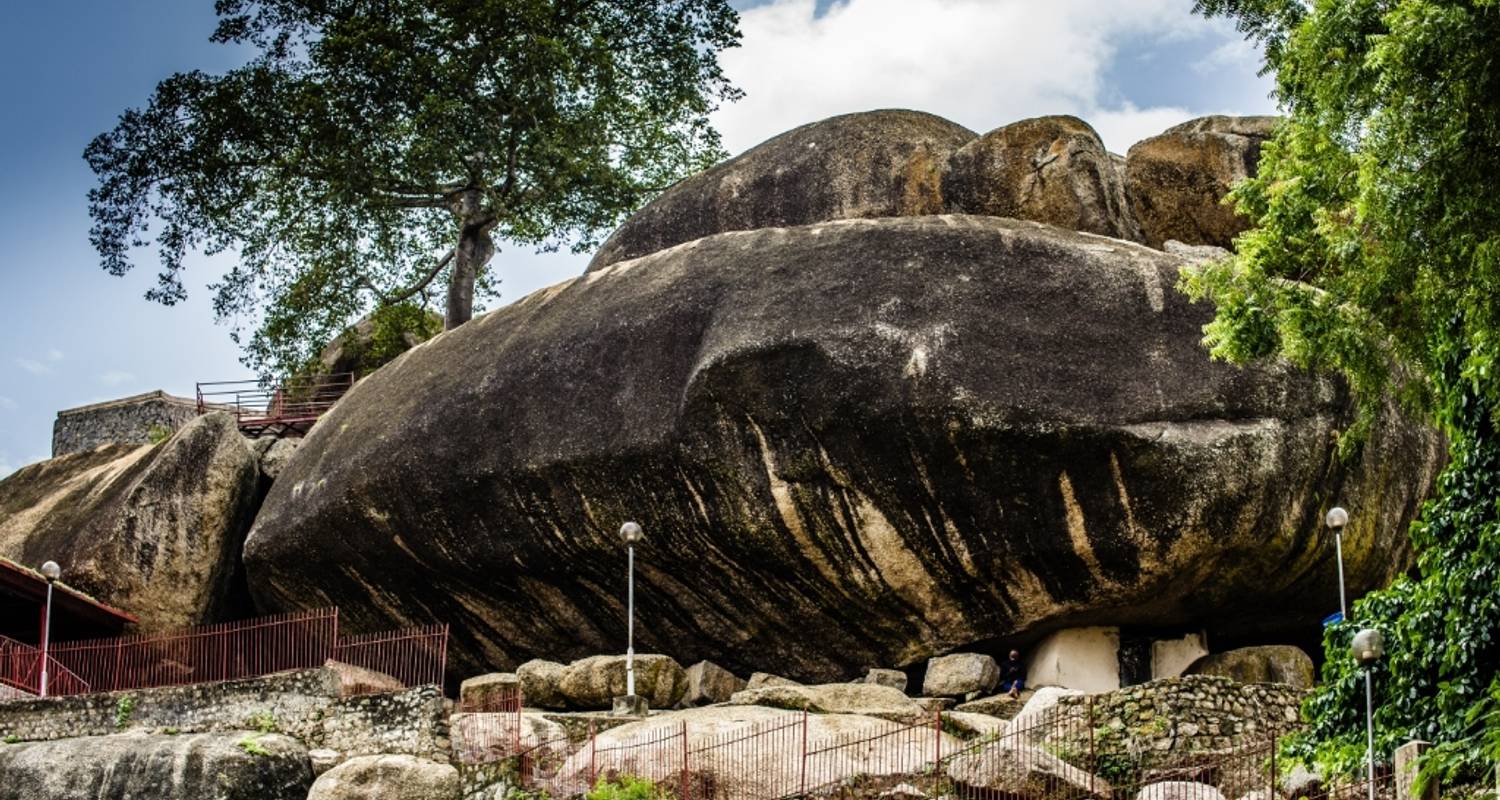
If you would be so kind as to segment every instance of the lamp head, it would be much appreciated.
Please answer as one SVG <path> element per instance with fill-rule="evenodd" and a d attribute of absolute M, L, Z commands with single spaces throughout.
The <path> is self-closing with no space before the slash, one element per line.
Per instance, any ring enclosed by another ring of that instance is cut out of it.
<path fill-rule="evenodd" d="M 640 525 L 632 521 L 627 521 L 621 527 L 619 533 L 621 539 L 628 545 L 633 545 L 639 542 L 644 538 L 644 533 Z"/>
<path fill-rule="evenodd" d="M 1372 628 L 1367 628 L 1359 631 L 1355 636 L 1352 645 L 1352 652 L 1357 663 L 1362 667 L 1370 667 L 1382 659 L 1384 654 L 1383 643 L 1383 637 L 1380 631 Z"/>
<path fill-rule="evenodd" d="M 43 576 L 49 583 L 59 580 L 61 576 L 61 567 L 54 561 L 48 560 L 41 566 L 40 571 Z"/>
<path fill-rule="evenodd" d="M 1325 522 L 1328 527 L 1336 532 L 1340 531 L 1347 525 L 1348 519 L 1348 513 L 1344 508 L 1336 506 L 1329 510 L 1325 518 Z"/>

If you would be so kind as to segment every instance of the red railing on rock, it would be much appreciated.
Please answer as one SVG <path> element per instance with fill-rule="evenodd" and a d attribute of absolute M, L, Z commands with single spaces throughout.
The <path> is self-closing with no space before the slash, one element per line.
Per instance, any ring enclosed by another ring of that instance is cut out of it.
<path fill-rule="evenodd" d="M 367 680 L 345 680 L 344 691 L 353 694 L 389 691 L 397 688 L 442 683 L 446 665 L 448 626 L 432 625 L 381 633 L 340 636 L 338 610 L 327 608 L 203 626 L 180 631 L 53 643 L 49 650 L 54 665 L 49 671 L 49 695 L 56 696 L 219 682 L 259 677 L 283 671 L 318 668 L 330 662 L 342 662 L 372 673 Z M 0 687 L 9 687 L 7 694 L 38 695 L 40 654 L 35 647 L 0 640 Z"/>
<path fill-rule="evenodd" d="M 196 385 L 198 413 L 217 410 L 229 412 L 235 416 L 241 430 L 251 436 L 305 434 L 314 422 L 331 408 L 352 386 L 355 379 L 351 373 L 292 378 L 278 385 L 256 380 L 213 382 L 201 382 Z"/>
<path fill-rule="evenodd" d="M 40 696 L 42 679 L 42 655 L 39 648 L 0 636 L 0 700 L 21 699 Z M 47 658 L 48 666 L 47 673 L 48 695 L 61 695 L 85 693 L 89 691 L 89 684 L 64 666 L 49 654 Z"/>

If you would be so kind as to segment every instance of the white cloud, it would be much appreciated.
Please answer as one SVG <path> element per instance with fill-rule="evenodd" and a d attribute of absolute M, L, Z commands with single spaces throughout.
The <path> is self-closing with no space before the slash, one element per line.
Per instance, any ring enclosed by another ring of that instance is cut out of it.
<path fill-rule="evenodd" d="M 13 410 L 17 408 L 17 403 L 12 398 L 5 396 L 0 396 L 0 410 Z"/>
<path fill-rule="evenodd" d="M 43 375 L 50 374 L 52 371 L 48 365 L 36 360 L 28 358 L 18 358 L 14 360 L 18 366 L 27 372 L 34 375 Z"/>
<path fill-rule="evenodd" d="M 837 114 L 881 108 L 911 108 L 941 115 L 982 133 L 1012 121 L 1045 114 L 1075 114 L 1094 124 L 1110 149 L 1121 153 L 1134 142 L 1192 115 L 1178 108 L 1141 108 L 1103 101 L 1105 77 L 1120 41 L 1133 36 L 1171 42 L 1203 36 L 1224 38 L 1225 30 L 1191 14 L 1191 0 L 1051 0 L 843 0 L 817 16 L 814 0 L 776 0 L 742 12 L 743 46 L 723 53 L 722 61 L 729 78 L 747 93 L 745 99 L 718 111 L 714 120 L 732 154 L 794 127 Z"/>
<path fill-rule="evenodd" d="M 99 375 L 99 381 L 106 386 L 113 387 L 119 386 L 123 384 L 134 382 L 136 378 L 134 374 L 126 371 L 118 370 L 110 370 Z"/>
<path fill-rule="evenodd" d="M 55 349 L 50 349 L 47 354 L 47 357 L 49 361 L 55 362 L 63 360 L 64 356 L 62 351 Z"/>

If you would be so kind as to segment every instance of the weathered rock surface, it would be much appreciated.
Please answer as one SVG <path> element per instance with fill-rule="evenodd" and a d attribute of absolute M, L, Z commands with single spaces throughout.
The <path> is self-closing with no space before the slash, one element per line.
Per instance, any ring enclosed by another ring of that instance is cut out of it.
<path fill-rule="evenodd" d="M 955 711 L 977 714 L 982 714 L 1008 720 L 1013 718 L 1022 710 L 1024 706 L 1035 694 L 1034 690 L 1027 689 L 1020 692 L 1018 697 L 1012 698 L 1008 693 L 988 696 L 955 705 Z"/>
<path fill-rule="evenodd" d="M 1023 743 L 1016 737 L 1007 736 L 955 757 L 946 764 L 946 772 L 952 780 L 964 787 L 1001 792 L 1009 796 L 1028 797 L 1074 796 L 1106 798 L 1111 796 L 1113 789 L 1104 779 L 1069 764 L 1043 748 Z"/>
<path fill-rule="evenodd" d="M 505 710 L 514 705 L 516 693 L 520 691 L 520 681 L 515 673 L 489 673 L 464 680 L 460 685 L 459 702 L 464 709 L 475 711 L 496 711 Z"/>
<path fill-rule="evenodd" d="M 734 705 L 754 705 L 793 710 L 804 710 L 817 713 L 854 713 L 888 718 L 921 717 L 925 712 L 901 691 L 887 686 L 857 683 L 835 683 L 818 685 L 776 685 L 744 690 L 734 694 L 729 702 Z"/>
<path fill-rule="evenodd" d="M 1312 658 L 1299 647 L 1288 645 L 1272 645 L 1242 648 L 1203 657 L 1193 664 L 1184 673 L 1191 675 L 1216 675 L 1230 678 L 1241 683 L 1281 683 L 1304 689 L 1311 689 L 1317 680 Z"/>
<path fill-rule="evenodd" d="M 748 682 L 739 678 L 729 671 L 709 661 L 700 661 L 686 669 L 687 688 L 680 703 L 690 706 L 695 706 L 728 701 L 733 694 L 744 689 Z"/>
<path fill-rule="evenodd" d="M 260 457 L 260 470 L 266 479 L 273 481 L 278 477 L 288 462 L 295 453 L 301 439 L 274 438 L 270 440 L 270 444 L 266 446 Z"/>
<path fill-rule="evenodd" d="M 1249 227 L 1249 221 L 1221 201 L 1236 182 L 1255 175 L 1262 143 L 1271 136 L 1279 118 L 1210 116 L 1183 123 L 1131 147 L 1126 158 L 1125 188 L 1148 245 L 1160 247 L 1171 238 L 1190 245 L 1230 246 L 1235 235 Z"/>
<path fill-rule="evenodd" d="M 905 672 L 900 670 L 876 668 L 872 668 L 867 673 L 864 679 L 865 683 L 874 684 L 893 688 L 904 693 L 908 682 L 908 677 Z"/>
<path fill-rule="evenodd" d="M 925 675 L 922 693 L 927 696 L 961 697 L 976 693 L 983 694 L 993 691 L 999 680 L 999 668 L 993 657 L 984 654 L 964 653 L 955 653 L 929 659 Z"/>
<path fill-rule="evenodd" d="M 306 750 L 295 740 L 281 735 L 262 735 L 245 732 L 221 734 L 145 735 L 131 734 L 0 745 L 0 800 L 97 800 L 101 798 L 150 798 L 154 800 L 304 800 L 313 781 Z"/>
<path fill-rule="evenodd" d="M 1192 781 L 1164 781 L 1146 785 L 1136 793 L 1135 800 L 1225 800 L 1224 795 L 1213 785 Z"/>
<path fill-rule="evenodd" d="M 258 463 L 228 414 L 212 413 L 193 419 L 167 441 L 155 446 L 111 445 L 30 465 L 0 482 L 0 555 L 29 566 L 53 559 L 61 565 L 65 583 L 136 615 L 144 632 L 178 628 L 213 620 L 227 603 L 238 553 L 259 495 Z"/>
<path fill-rule="evenodd" d="M 409 755 L 387 754 L 352 758 L 325 772 L 315 780 L 305 800 L 459 800 L 461 793 L 460 776 L 454 767 Z"/>
<path fill-rule="evenodd" d="M 744 688 L 752 690 L 763 688 L 770 686 L 780 686 L 801 685 L 799 682 L 773 674 L 762 672 L 756 672 L 751 674 Z"/>
<path fill-rule="evenodd" d="M 1081 691 L 1056 687 L 1043 687 L 1036 690 L 1011 720 L 1011 730 L 1020 733 L 1044 730 L 1055 717 L 1054 710 L 1063 698 L 1082 695 Z"/>
<path fill-rule="evenodd" d="M 1405 529 L 1441 458 L 1436 434 L 1388 420 L 1353 463 L 1335 457 L 1333 434 L 1350 420 L 1347 396 L 1337 381 L 1274 365 L 1242 368 L 1211 361 L 1199 343 L 1212 310 L 1173 291 L 1183 259 L 1138 245 L 1002 218 L 944 216 L 863 220 L 715 235 L 591 273 L 533 295 L 420 345 L 358 384 L 312 431 L 269 493 L 244 548 L 251 589 L 263 609 L 339 605 L 364 628 L 443 620 L 454 626 L 450 664 L 464 675 L 542 655 L 576 657 L 616 648 L 624 627 L 625 576 L 616 532 L 624 519 L 638 519 L 649 538 L 637 555 L 637 645 L 689 661 L 710 658 L 734 671 L 771 670 L 800 679 L 849 680 L 871 663 L 903 666 L 980 641 L 1046 626 L 1146 624 L 1205 628 L 1213 635 L 1315 623 L 1335 588 L 1320 514 L 1329 496 L 1364 509 L 1344 536 L 1350 592 L 1383 584 L 1409 562 Z"/>
<path fill-rule="evenodd" d="M 627 682 L 626 657 L 622 655 L 600 655 L 582 659 L 568 664 L 556 686 L 567 708 L 586 710 L 610 708 L 613 699 L 626 694 Z M 667 655 L 637 653 L 634 657 L 635 695 L 645 698 L 651 709 L 669 709 L 677 704 L 687 690 L 687 674 L 678 662 Z"/>
<path fill-rule="evenodd" d="M 536 758 L 565 755 L 569 750 L 569 736 L 564 726 L 536 712 L 524 712 L 519 715 L 519 732 L 513 727 L 515 718 L 504 712 L 470 712 L 460 711 L 450 716 L 450 730 L 453 752 L 462 764 L 493 763 L 513 756 L 519 743 L 519 749 L 533 754 Z"/>
<path fill-rule="evenodd" d="M 560 689 L 560 683 L 567 668 L 562 664 L 542 659 L 533 659 L 520 665 L 515 671 L 522 690 L 524 703 L 529 707 L 544 708 L 564 708 L 566 700 Z"/>
<path fill-rule="evenodd" d="M 811 224 L 844 219 L 942 214 L 941 180 L 949 158 L 959 148 L 975 138 L 975 133 L 935 115 L 905 110 L 881 110 L 833 117 L 786 132 L 706 171 L 678 183 L 629 218 L 602 246 L 591 262 L 589 271 L 722 232 Z"/>
<path fill-rule="evenodd" d="M 991 131 L 961 147 L 952 157 L 942 181 L 942 194 L 950 212 L 1030 220 L 1132 241 L 1143 241 L 1143 234 L 1129 207 L 1122 177 L 1093 127 L 1073 116 L 1048 116 L 1020 121 Z"/>

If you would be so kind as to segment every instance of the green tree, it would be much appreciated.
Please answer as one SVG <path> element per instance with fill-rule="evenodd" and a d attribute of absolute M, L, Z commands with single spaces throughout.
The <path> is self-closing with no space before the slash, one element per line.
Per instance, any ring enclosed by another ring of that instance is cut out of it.
<path fill-rule="evenodd" d="M 1356 447 L 1388 395 L 1440 426 L 1450 438 L 1450 461 L 1412 533 L 1418 556 L 1418 573 L 1355 603 L 1354 622 L 1328 630 L 1323 684 L 1305 704 L 1310 730 L 1290 743 L 1295 752 L 1335 768 L 1353 769 L 1363 756 L 1363 688 L 1347 648 L 1356 625 L 1379 627 L 1387 636 L 1389 657 L 1375 674 L 1379 750 L 1386 753 L 1409 736 L 1443 743 L 1433 764 L 1448 775 L 1475 775 L 1483 766 L 1485 747 L 1495 747 L 1500 675 L 1500 370 L 1500 69 L 1500 3 L 1486 0 L 1198 0 L 1199 12 L 1232 17 L 1244 33 L 1262 43 L 1287 119 L 1263 150 L 1258 175 L 1237 188 L 1232 199 L 1257 225 L 1238 239 L 1233 257 L 1185 274 L 1185 290 L 1218 306 L 1204 340 L 1215 355 L 1237 362 L 1280 356 L 1307 367 L 1337 370 L 1346 376 L 1362 410 L 1343 444 Z"/>
<path fill-rule="evenodd" d="M 583 249 L 651 194 L 722 157 L 719 141 L 707 118 L 718 103 L 738 97 L 720 69 L 717 53 L 738 43 L 737 15 L 725 0 L 217 0 L 215 42 L 245 47 L 254 54 L 245 66 L 221 75 L 183 72 L 162 80 L 144 108 L 125 111 L 114 129 L 97 137 L 84 153 L 99 182 L 90 192 L 91 238 L 106 270 L 119 276 L 132 268 L 136 249 L 154 244 L 162 269 L 147 298 L 169 305 L 184 300 L 184 257 L 192 251 L 237 253 L 238 263 L 212 288 L 217 318 L 232 321 L 247 364 L 266 372 L 292 373 L 355 316 L 374 307 L 445 297 L 445 323 L 450 329 L 472 317 L 476 295 L 495 288 L 487 270 L 498 240 L 524 247 Z"/>

